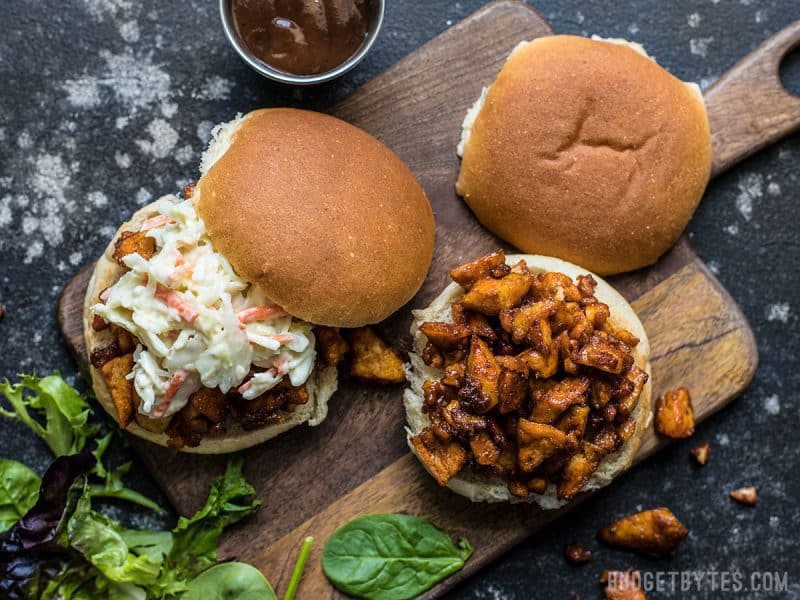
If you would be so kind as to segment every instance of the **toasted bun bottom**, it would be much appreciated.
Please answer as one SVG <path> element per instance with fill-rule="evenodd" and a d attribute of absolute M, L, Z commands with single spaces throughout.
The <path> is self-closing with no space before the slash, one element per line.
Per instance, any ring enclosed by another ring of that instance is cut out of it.
<path fill-rule="evenodd" d="M 411 329 L 415 352 L 410 353 L 411 367 L 406 374 L 410 385 L 404 392 L 409 448 L 416 454 L 415 448 L 409 441 L 431 423 L 428 417 L 422 412 L 423 400 L 422 386 L 426 380 L 439 380 L 444 374 L 443 370 L 431 368 L 422 361 L 421 354 L 428 339 L 418 330 L 423 322 L 452 322 L 451 305 L 463 297 L 464 289 L 452 282 L 426 309 L 413 311 L 414 317 Z M 652 384 L 649 378 L 643 389 L 638 403 L 632 414 L 637 426 L 634 435 L 616 452 L 605 457 L 583 490 L 588 491 L 605 486 L 630 465 L 650 421 Z M 610 307 L 610 322 L 631 332 L 641 340 L 633 352 L 636 365 L 651 375 L 649 341 L 640 320 L 628 302 L 606 282 L 596 275 L 592 275 L 597 282 L 595 296 Z M 447 488 L 476 502 L 525 502 L 509 493 L 506 481 L 500 478 L 489 478 L 476 475 L 466 467 L 460 474 L 448 481 Z M 573 279 L 589 271 L 557 258 L 534 255 L 508 255 L 505 260 L 510 266 L 524 259 L 532 273 L 549 272 L 561 272 Z M 547 510 L 560 508 L 568 502 L 557 498 L 556 485 L 550 484 L 544 494 L 531 494 L 528 500 Z"/>
<path fill-rule="evenodd" d="M 313 426 L 320 424 L 327 415 L 327 402 L 339 385 L 335 366 L 313 371 L 307 382 L 309 401 L 304 405 L 298 406 L 293 413 L 283 413 L 284 419 L 281 423 L 268 425 L 256 430 L 246 431 L 235 423 L 229 425 L 225 436 L 217 438 L 205 438 L 198 447 L 185 447 L 180 451 L 201 454 L 220 454 L 238 451 L 264 442 L 296 426 L 306 422 Z M 125 272 L 112 257 L 116 240 L 122 231 L 137 230 L 143 222 L 157 213 L 152 204 L 136 212 L 129 221 L 122 225 L 98 261 L 88 287 L 84 305 L 84 335 L 88 355 L 95 347 L 107 345 L 113 338 L 109 331 L 95 331 L 91 326 L 91 306 L 97 303 L 100 292 L 115 283 Z M 110 392 L 100 370 L 90 364 L 90 373 L 94 392 L 101 405 L 115 420 L 119 420 Z M 126 429 L 131 434 L 166 447 L 168 438 L 166 434 L 149 431 L 133 421 Z M 155 425 L 159 420 L 153 420 Z"/>

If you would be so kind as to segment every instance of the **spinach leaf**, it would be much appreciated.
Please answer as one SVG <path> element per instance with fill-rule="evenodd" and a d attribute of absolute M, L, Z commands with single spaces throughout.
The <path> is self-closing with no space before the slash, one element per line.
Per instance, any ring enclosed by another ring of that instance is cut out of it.
<path fill-rule="evenodd" d="M 405 600 L 417 596 L 451 574 L 461 569 L 472 552 L 469 542 L 462 538 L 455 545 L 449 535 L 426 520 L 407 515 L 393 514 L 373 514 L 356 518 L 335 531 L 328 540 L 323 551 L 323 570 L 333 585 L 346 594 L 369 600 Z"/>
<path fill-rule="evenodd" d="M 36 473 L 21 463 L 7 459 L 0 459 L 0 533 L 9 529 L 36 503 L 39 494 L 40 479 Z"/>
<path fill-rule="evenodd" d="M 231 562 L 217 565 L 205 571 L 191 581 L 181 600 L 231 599 L 244 600 L 278 600 L 272 587 L 259 570 L 245 563 Z"/>
<path fill-rule="evenodd" d="M 58 373 L 42 378 L 22 374 L 20 383 L 12 384 L 6 380 L 0 383 L 0 395 L 4 396 L 11 406 L 11 410 L 0 407 L 0 416 L 16 419 L 21 421 L 46 442 L 56 456 L 62 456 L 76 453 L 81 451 L 89 438 L 97 432 L 98 426 L 88 424 L 88 419 L 91 409 L 78 392 L 68 384 Z"/>

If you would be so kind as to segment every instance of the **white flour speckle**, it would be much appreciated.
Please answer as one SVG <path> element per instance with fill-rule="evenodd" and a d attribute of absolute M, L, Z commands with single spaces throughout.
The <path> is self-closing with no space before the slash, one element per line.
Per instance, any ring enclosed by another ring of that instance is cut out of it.
<path fill-rule="evenodd" d="M 762 23 L 766 21 L 767 21 L 767 14 L 766 10 L 762 9 L 758 9 L 754 15 L 754 19 L 756 23 Z"/>
<path fill-rule="evenodd" d="M 105 49 L 99 53 L 107 65 L 98 75 L 85 74 L 79 78 L 66 81 L 62 87 L 67 93 L 67 100 L 76 108 L 89 108 L 97 105 L 100 101 L 101 94 L 109 94 L 127 110 L 131 112 L 146 108 L 156 103 L 168 100 L 170 96 L 170 76 L 157 65 L 153 63 L 151 55 L 136 55 L 129 49 L 119 54 L 113 54 Z"/>
<path fill-rule="evenodd" d="M 690 52 L 694 55 L 706 58 L 708 53 L 708 46 L 715 39 L 712 37 L 707 37 L 703 38 L 696 38 L 690 39 Z"/>
<path fill-rule="evenodd" d="M 211 132 L 214 127 L 214 123 L 208 120 L 204 120 L 199 123 L 197 127 L 196 134 L 197 136 L 204 145 L 210 142 L 211 136 Z"/>
<path fill-rule="evenodd" d="M 104 207 L 108 205 L 108 198 L 103 192 L 99 191 L 94 191 L 87 194 L 87 200 L 94 206 L 98 208 Z"/>
<path fill-rule="evenodd" d="M 107 16 L 116 16 L 120 10 L 129 10 L 132 5 L 131 0 L 83 0 L 83 4 L 90 15 L 101 21 Z"/>
<path fill-rule="evenodd" d="M 754 173 L 750 173 L 740 176 L 738 184 L 739 193 L 736 199 L 736 207 L 745 219 L 749 221 L 751 219 L 753 211 L 753 202 L 763 196 L 764 181 L 763 175 Z"/>
<path fill-rule="evenodd" d="M 115 235 L 116 231 L 115 227 L 109 226 L 104 226 L 99 229 L 99 231 L 101 238 L 106 239 L 111 239 Z"/>
<path fill-rule="evenodd" d="M 124 22 L 119 25 L 119 32 L 121 36 L 126 42 L 133 43 L 139 41 L 140 35 L 139 25 L 136 21 L 133 20 Z"/>
<path fill-rule="evenodd" d="M 477 600 L 504 600 L 507 596 L 503 590 L 503 589 L 493 584 L 489 584 L 487 587 L 481 590 L 476 590 L 474 597 Z"/>
<path fill-rule="evenodd" d="M 33 145 L 33 141 L 31 136 L 29 132 L 24 131 L 19 134 L 17 140 L 17 144 L 20 149 L 30 149 Z"/>
<path fill-rule="evenodd" d="M 767 193 L 771 196 L 777 196 L 781 194 L 781 188 L 779 184 L 775 182 L 770 182 L 767 187 Z"/>
<path fill-rule="evenodd" d="M 31 264 L 34 259 L 41 257 L 44 251 L 44 244 L 40 241 L 36 240 L 31 242 L 27 249 L 26 254 L 24 261 L 25 264 Z"/>
<path fill-rule="evenodd" d="M 145 188 L 140 188 L 136 194 L 135 198 L 137 203 L 141 205 L 145 205 L 151 200 L 153 196 L 151 192 Z"/>
<path fill-rule="evenodd" d="M 12 198 L 9 196 L 4 196 L 0 201 L 0 227 L 4 227 L 10 225 L 13 219 L 11 207 Z"/>
<path fill-rule="evenodd" d="M 739 231 L 739 229 L 738 224 L 732 224 L 725 227 L 724 230 L 728 234 L 733 236 L 738 235 Z"/>
<path fill-rule="evenodd" d="M 585 19 L 585 17 L 583 13 L 577 10 L 576 15 L 576 21 L 579 25 L 580 24 L 584 23 Z"/>
<path fill-rule="evenodd" d="M 710 271 L 715 275 L 719 275 L 720 271 L 720 267 L 718 263 L 717 262 L 712 260 L 707 263 L 707 266 Z"/>
<path fill-rule="evenodd" d="M 775 416 L 779 414 L 781 409 L 780 404 L 780 400 L 777 395 L 773 394 L 764 399 L 763 406 L 765 411 L 769 414 Z"/>
<path fill-rule="evenodd" d="M 101 101 L 100 94 L 100 87 L 98 81 L 94 78 L 89 77 L 79 80 L 70 80 L 65 82 L 62 87 L 67 94 L 67 101 L 73 106 L 77 108 L 86 109 L 93 108 L 99 105 Z"/>
<path fill-rule="evenodd" d="M 126 169 L 130 167 L 131 163 L 131 159 L 130 155 L 126 153 L 116 152 L 115 155 L 115 161 L 117 165 L 121 168 Z"/>
<path fill-rule="evenodd" d="M 162 119 L 154 119 L 146 128 L 152 140 L 136 140 L 136 144 L 144 154 L 149 154 L 155 158 L 167 158 L 177 143 L 179 138 L 178 134 L 171 126 L 168 122 Z"/>
<path fill-rule="evenodd" d="M 697 28 L 701 21 L 701 16 L 697 13 L 693 13 L 687 16 L 687 22 L 690 28 Z"/>
<path fill-rule="evenodd" d="M 22 224 L 22 230 L 25 235 L 30 235 L 34 233 L 39 227 L 39 219 L 31 215 L 27 215 L 23 217 Z"/>
<path fill-rule="evenodd" d="M 194 155 L 193 148 L 189 145 L 184 145 L 175 152 L 174 156 L 177 162 L 182 165 L 186 165 L 193 159 Z"/>
<path fill-rule="evenodd" d="M 69 261 L 72 266 L 77 266 L 82 262 L 83 258 L 83 256 L 81 252 L 72 252 L 69 257 Z"/>
<path fill-rule="evenodd" d="M 777 516 L 773 515 L 769 517 L 769 526 L 773 528 L 777 528 L 778 527 L 780 523 L 780 518 Z"/>
<path fill-rule="evenodd" d="M 769 304 L 766 309 L 766 317 L 769 322 L 778 321 L 783 323 L 787 323 L 791 314 L 791 310 L 790 305 L 786 302 Z"/>
<path fill-rule="evenodd" d="M 198 91 L 193 94 L 194 98 L 202 100 L 214 101 L 225 100 L 229 99 L 231 91 L 234 85 L 233 81 L 217 76 L 213 76 L 206 79 L 203 85 Z"/>
<path fill-rule="evenodd" d="M 628 32 L 635 35 L 636 34 L 640 31 L 639 27 L 636 23 L 632 23 L 628 28 Z"/>
<path fill-rule="evenodd" d="M 727 433 L 720 433 L 716 435 L 716 442 L 721 446 L 728 446 L 730 443 L 730 439 Z"/>
<path fill-rule="evenodd" d="M 701 90 L 705 91 L 708 88 L 719 78 L 716 76 L 711 76 L 707 77 L 702 77 L 699 83 Z"/>
<path fill-rule="evenodd" d="M 115 125 L 116 129 L 121 130 L 127 127 L 129 123 L 129 118 L 127 117 L 118 117 L 115 121 Z"/>
<path fill-rule="evenodd" d="M 71 177 L 69 169 L 60 156 L 49 154 L 42 154 L 35 159 L 35 171 L 30 182 L 31 187 L 40 194 L 45 195 L 52 195 L 61 201 L 64 201 L 64 188 L 69 185 Z"/>
<path fill-rule="evenodd" d="M 177 103 L 164 101 L 161 105 L 161 111 L 162 115 L 166 118 L 170 118 L 174 116 L 178 111 L 178 107 Z"/>

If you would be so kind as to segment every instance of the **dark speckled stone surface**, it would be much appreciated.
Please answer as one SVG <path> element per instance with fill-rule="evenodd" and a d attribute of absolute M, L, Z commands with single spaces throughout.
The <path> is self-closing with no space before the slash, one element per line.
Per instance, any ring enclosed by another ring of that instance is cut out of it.
<path fill-rule="evenodd" d="M 139 206 L 195 177 L 199 157 L 214 123 L 259 106 L 288 104 L 325 108 L 481 5 L 480 1 L 391 0 L 381 38 L 363 64 L 340 81 L 314 89 L 294 90 L 269 84 L 247 69 L 224 41 L 214 1 L 157 2 L 153 0 L 1 0 L 0 13 L 0 299 L 8 311 L 0 326 L 0 376 L 59 370 L 76 383 L 76 370 L 61 344 L 55 320 L 55 301 L 62 284 L 102 249 L 119 223 Z M 673 445 L 454 591 L 452 598 L 567 598 L 577 591 L 583 599 L 601 595 L 596 580 L 601 569 L 635 566 L 652 575 L 662 571 L 665 588 L 649 597 L 800 597 L 798 442 L 800 438 L 800 328 L 798 215 L 800 140 L 797 134 L 741 164 L 712 183 L 689 229 L 695 248 L 744 309 L 758 337 L 761 365 L 755 380 L 744 396 L 699 428 L 694 439 Z M 536 6 L 559 32 L 630 38 L 641 42 L 668 70 L 706 86 L 763 39 L 800 16 L 798 0 L 632 0 L 613 2 L 562 0 L 541 0 Z M 602 547 L 593 538 L 598 528 L 613 518 L 641 507 L 669 506 L 692 531 L 688 540 L 669 560 L 652 561 Z M 45 446 L 14 424 L 3 420 L 0 424 L 0 455 L 24 461 L 41 472 L 50 459 Z M 751 572 L 788 572 L 787 591 L 771 594 L 751 589 Z M 564 543 L 582 538 L 595 551 L 593 560 L 584 567 L 568 567 L 561 554 Z M 759 487 L 758 507 L 744 508 L 727 499 L 729 489 L 750 484 Z M 671 571 L 706 573 L 699 592 L 670 587 Z M 701 440 L 711 441 L 713 457 L 705 468 L 692 466 L 688 449 Z M 783 67 L 789 88 L 800 92 L 800 57 L 796 54 Z M 137 524 L 155 524 L 148 514 L 110 506 L 116 515 Z M 157 495 L 147 475 L 139 469 L 132 479 L 135 487 Z M 733 589 L 739 572 L 745 589 Z M 129 453 L 120 441 L 117 459 Z"/>

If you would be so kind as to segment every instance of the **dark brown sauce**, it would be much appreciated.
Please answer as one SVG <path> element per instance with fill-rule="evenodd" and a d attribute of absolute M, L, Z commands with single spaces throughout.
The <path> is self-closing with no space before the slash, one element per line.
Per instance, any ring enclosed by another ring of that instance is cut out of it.
<path fill-rule="evenodd" d="M 370 20 L 370 0 L 232 0 L 231 8 L 234 25 L 239 36 L 249 51 L 262 61 L 279 70 L 296 75 L 311 75 L 327 72 L 342 64 L 357 52 L 365 40 Z"/>

